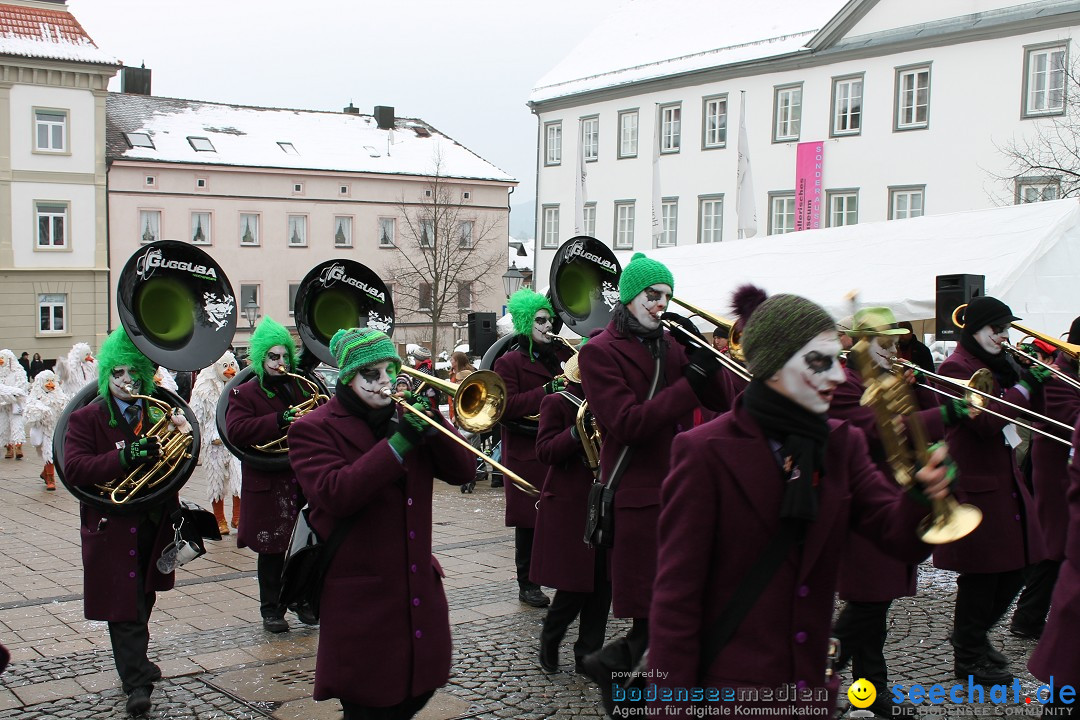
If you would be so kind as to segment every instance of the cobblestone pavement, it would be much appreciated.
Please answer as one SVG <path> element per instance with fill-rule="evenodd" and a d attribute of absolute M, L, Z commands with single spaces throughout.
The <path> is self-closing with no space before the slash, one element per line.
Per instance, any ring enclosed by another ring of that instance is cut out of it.
<path fill-rule="evenodd" d="M 0 719 L 124 718 L 124 699 L 114 670 L 106 624 L 83 619 L 77 501 L 62 488 L 48 494 L 37 475 L 41 466 L 31 455 L 22 461 L 0 460 L 0 640 L 12 651 L 12 664 L 0 678 Z M 276 636 L 264 632 L 259 621 L 254 552 L 237 550 L 234 535 L 208 545 L 209 553 L 178 570 L 176 590 L 160 594 L 152 616 L 150 657 L 160 665 L 165 677 L 155 688 L 151 718 L 316 720 L 341 717 L 337 701 L 314 703 L 310 698 L 318 631 L 294 621 L 292 632 Z M 596 690 L 571 670 L 573 627 L 563 647 L 563 672 L 545 675 L 536 663 L 537 639 L 543 612 L 518 603 L 513 567 L 513 535 L 502 523 L 502 492 L 481 483 L 472 495 L 444 485 L 436 489 L 434 546 L 444 568 L 455 642 L 454 668 L 450 683 L 425 709 L 421 718 L 601 718 Z M 946 641 L 952 611 L 953 575 L 926 566 L 922 574 L 919 597 L 894 604 L 888 651 L 893 683 L 953 684 L 951 648 Z M 1014 638 L 998 628 L 993 640 L 1011 660 L 1025 694 L 1039 685 L 1023 669 L 1034 643 Z M 205 480 L 199 467 L 181 494 L 205 506 Z M 628 627 L 624 621 L 611 621 L 608 633 L 618 635 Z M 986 706 L 991 715 L 1004 717 L 1009 708 Z"/>

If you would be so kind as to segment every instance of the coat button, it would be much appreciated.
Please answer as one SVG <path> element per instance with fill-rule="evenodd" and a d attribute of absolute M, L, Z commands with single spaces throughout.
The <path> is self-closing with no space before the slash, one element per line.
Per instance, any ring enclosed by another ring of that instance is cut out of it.
<path fill-rule="evenodd" d="M 136 574 L 133 570 L 132 572 L 129 572 L 129 578 L 135 578 Z"/>
<path fill-rule="evenodd" d="M 136 550 L 132 549 L 133 550 L 129 550 L 129 555 L 133 557 L 136 555 Z"/>
<path fill-rule="evenodd" d="M 412 506 L 413 504 L 413 500 L 411 497 L 407 499 L 407 504 L 408 506 Z"/>
<path fill-rule="evenodd" d="M 414 606 L 419 606 L 420 604 L 420 598 L 416 597 L 412 600 L 413 607 Z"/>
<path fill-rule="evenodd" d="M 134 526 L 130 528 L 130 532 L 131 534 L 135 534 L 137 531 L 137 527 Z"/>
<path fill-rule="evenodd" d="M 1014 499 L 1018 497 L 1018 494 L 1015 492 L 1012 493 L 1012 498 L 1014 498 Z"/>
<path fill-rule="evenodd" d="M 409 538 L 411 539 L 415 539 L 416 535 L 415 531 L 409 531 Z"/>
<path fill-rule="evenodd" d="M 414 632 L 416 638 L 418 639 L 422 637 L 422 631 L 420 630 L 416 630 L 415 633 Z"/>
<path fill-rule="evenodd" d="M 412 564 L 410 567 L 411 574 L 412 573 L 416 573 L 417 571 L 417 566 L 416 564 Z"/>
<path fill-rule="evenodd" d="M 808 687 L 808 683 L 804 680 L 799 680 L 796 684 L 796 688 L 799 690 L 803 690 L 807 688 Z"/>
<path fill-rule="evenodd" d="M 799 644 L 803 644 L 807 640 L 808 634 L 804 631 L 800 631 L 795 634 L 795 642 Z"/>
<path fill-rule="evenodd" d="M 1014 516 L 1014 519 L 1017 521 L 1019 521 L 1021 518 L 1019 514 L 1018 514 Z"/>
<path fill-rule="evenodd" d="M 807 585 L 803 585 L 799 587 L 797 592 L 798 596 L 804 598 L 808 596 L 810 591 Z"/>

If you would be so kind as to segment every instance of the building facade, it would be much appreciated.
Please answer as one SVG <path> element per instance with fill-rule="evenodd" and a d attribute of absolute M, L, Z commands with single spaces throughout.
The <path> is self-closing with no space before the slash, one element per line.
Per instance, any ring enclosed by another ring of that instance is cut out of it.
<path fill-rule="evenodd" d="M 931 0 L 863 0 L 799 3 L 788 0 L 760 0 L 751 15 L 734 15 L 719 5 L 668 0 L 629 5 L 536 84 L 528 102 L 538 119 L 537 271 L 545 276 L 555 249 L 578 231 L 609 243 L 625 263 L 631 252 L 669 246 L 737 240 L 750 215 L 756 215 L 756 237 L 804 229 L 951 212 L 1060 197 L 1063 177 L 1054 171 L 1018 172 L 1007 151 L 1068 120 L 1070 76 L 1077 50 L 1073 38 L 1080 26 L 1080 3 L 1073 0 L 935 2 Z M 741 113 L 744 113 L 753 201 L 738 206 Z M 580 165 L 584 167 L 586 199 L 579 221 L 576 198 Z"/>
<path fill-rule="evenodd" d="M 85 341 L 97 348 L 108 332 L 108 308 L 105 137 L 105 101 L 108 82 L 118 69 L 120 62 L 98 49 L 62 1 L 12 0 L 0 4 L 0 147 L 0 299 L 5 311 L 0 317 L 0 339 L 15 352 L 39 352 L 46 360 L 65 354 L 74 342 Z"/>

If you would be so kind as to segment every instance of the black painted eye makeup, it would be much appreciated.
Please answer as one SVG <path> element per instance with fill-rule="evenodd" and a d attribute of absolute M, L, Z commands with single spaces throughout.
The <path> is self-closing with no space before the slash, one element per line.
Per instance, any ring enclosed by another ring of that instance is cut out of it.
<path fill-rule="evenodd" d="M 375 382 L 379 379 L 380 375 L 380 370 L 362 370 L 358 373 L 363 380 L 369 383 Z"/>
<path fill-rule="evenodd" d="M 278 353 L 272 352 L 267 352 L 267 358 L 272 361 L 277 361 L 281 359 L 282 355 Z"/>
<path fill-rule="evenodd" d="M 811 351 L 804 355 L 804 360 L 809 368 L 816 374 L 826 372 L 832 368 L 835 358 L 832 356 L 821 353 L 817 351 Z"/>

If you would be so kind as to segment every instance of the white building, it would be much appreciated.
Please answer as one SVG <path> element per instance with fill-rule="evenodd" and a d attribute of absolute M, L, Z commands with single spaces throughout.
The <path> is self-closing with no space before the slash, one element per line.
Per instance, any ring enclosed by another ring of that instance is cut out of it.
<path fill-rule="evenodd" d="M 1001 0 L 761 0 L 747 5 L 679 0 L 637 0 L 609 19 L 535 85 L 528 103 L 538 118 L 537 273 L 546 278 L 554 248 L 575 234 L 578 155 L 583 152 L 587 195 L 580 232 L 611 244 L 625 264 L 631 250 L 738 240 L 739 114 L 745 110 L 753 206 L 744 203 L 744 224 L 756 210 L 757 236 L 789 232 L 818 217 L 819 227 L 936 214 L 1060 196 L 1060 179 L 1052 172 L 1016 178 L 1000 148 L 1063 119 L 1067 111 L 1066 78 L 1076 51 L 1072 37 L 1080 27 L 1080 1 L 1008 2 Z M 796 157 L 801 144 L 810 152 L 804 175 L 797 178 Z M 654 133 L 658 129 L 659 189 L 653 190 Z M 663 207 L 657 233 L 652 228 L 654 195 Z"/>
<path fill-rule="evenodd" d="M 108 82 L 118 69 L 119 61 L 98 49 L 62 1 L 8 0 L 0 5 L 0 218 L 0 302 L 5 310 L 0 316 L 0 344 L 16 351 L 40 352 L 46 360 L 66 353 L 74 342 L 85 341 L 97 348 L 108 330 L 105 138 L 105 99 Z"/>

